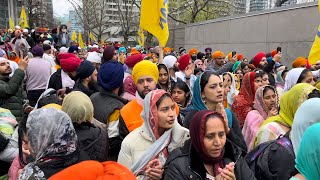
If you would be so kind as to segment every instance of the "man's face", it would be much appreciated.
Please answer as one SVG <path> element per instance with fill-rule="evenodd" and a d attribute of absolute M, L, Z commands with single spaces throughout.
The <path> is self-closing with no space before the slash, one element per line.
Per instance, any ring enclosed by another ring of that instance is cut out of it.
<path fill-rule="evenodd" d="M 178 61 L 174 64 L 173 69 L 176 73 L 177 72 L 179 71 L 179 65 Z"/>
<path fill-rule="evenodd" d="M 224 62 L 225 58 L 226 57 L 220 56 L 215 59 L 216 64 L 221 66 L 225 64 L 225 60 Z"/>
<path fill-rule="evenodd" d="M 156 88 L 156 83 L 157 83 L 153 78 L 152 76 L 141 76 L 138 80 L 136 84 L 137 90 L 140 96 L 144 99 L 147 94 L 153 90 L 157 89 Z"/>
<path fill-rule="evenodd" d="M 28 36 L 28 32 L 23 32 L 24 37 L 25 36 Z"/>
<path fill-rule="evenodd" d="M 12 70 L 10 66 L 10 64 L 8 60 L 3 60 L 1 61 L 0 62 L 0 73 L 1 75 L 5 75 L 6 76 L 11 74 Z"/>
<path fill-rule="evenodd" d="M 268 64 L 266 57 L 263 57 L 258 66 L 258 67 L 263 68 Z"/>

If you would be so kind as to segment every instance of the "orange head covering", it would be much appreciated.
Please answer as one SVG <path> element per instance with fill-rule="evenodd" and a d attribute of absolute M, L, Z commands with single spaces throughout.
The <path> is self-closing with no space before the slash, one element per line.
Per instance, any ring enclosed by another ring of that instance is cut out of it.
<path fill-rule="evenodd" d="M 198 53 L 197 49 L 194 48 L 189 51 L 189 55 L 191 56 L 195 53 L 196 55 Z"/>
<path fill-rule="evenodd" d="M 131 55 L 137 54 L 141 52 L 137 51 L 138 50 L 134 47 L 130 49 L 132 50 L 130 51 Z"/>
<path fill-rule="evenodd" d="M 164 54 L 171 52 L 171 48 L 167 47 L 166 46 L 163 50 Z"/>
<path fill-rule="evenodd" d="M 292 66 L 293 68 L 304 67 L 306 66 L 307 62 L 306 58 L 302 57 L 298 57 L 297 59 L 293 61 Z"/>
<path fill-rule="evenodd" d="M 228 59 L 229 61 L 232 57 L 232 52 L 230 52 L 227 57 L 228 57 Z"/>
<path fill-rule="evenodd" d="M 277 50 L 273 50 L 271 53 L 272 58 L 278 53 Z"/>
<path fill-rule="evenodd" d="M 216 51 L 212 54 L 212 58 L 215 59 L 222 57 L 223 57 L 224 59 L 225 55 L 222 51 Z M 231 53 L 231 55 L 232 55 L 232 54 Z"/>
<path fill-rule="evenodd" d="M 105 180 L 136 180 L 136 178 L 127 168 L 120 164 L 116 162 L 108 161 L 101 163 L 96 161 L 92 161 L 91 160 L 87 161 L 84 161 L 69 167 L 58 173 L 49 178 L 49 180 L 59 180 L 63 179 L 74 180 L 82 179 Z"/>
<path fill-rule="evenodd" d="M 244 58 L 242 54 L 238 54 L 237 57 L 238 60 L 240 61 Z"/>

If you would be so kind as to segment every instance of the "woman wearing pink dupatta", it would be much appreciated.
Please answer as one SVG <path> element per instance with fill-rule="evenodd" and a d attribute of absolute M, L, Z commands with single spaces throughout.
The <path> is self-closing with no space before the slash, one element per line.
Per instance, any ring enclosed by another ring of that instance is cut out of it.
<path fill-rule="evenodd" d="M 268 85 L 258 88 L 255 94 L 255 98 L 253 106 L 254 110 L 250 111 L 247 116 L 242 130 L 242 133 L 246 142 L 249 152 L 253 149 L 254 140 L 256 136 L 256 134 L 262 122 L 269 117 L 274 116 L 278 114 L 278 101 L 279 101 L 278 97 L 277 92 L 274 87 Z"/>

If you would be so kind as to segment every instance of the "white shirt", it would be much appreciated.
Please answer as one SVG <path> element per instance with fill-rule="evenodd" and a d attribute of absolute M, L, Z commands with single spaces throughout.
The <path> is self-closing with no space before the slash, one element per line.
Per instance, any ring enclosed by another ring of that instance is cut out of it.
<path fill-rule="evenodd" d="M 186 82 L 186 76 L 184 72 L 180 71 L 175 73 L 176 77 L 180 78 L 182 80 L 185 82 Z M 190 79 L 190 89 L 192 90 L 194 86 L 194 82 L 195 82 L 197 77 L 195 75 L 191 74 Z"/>

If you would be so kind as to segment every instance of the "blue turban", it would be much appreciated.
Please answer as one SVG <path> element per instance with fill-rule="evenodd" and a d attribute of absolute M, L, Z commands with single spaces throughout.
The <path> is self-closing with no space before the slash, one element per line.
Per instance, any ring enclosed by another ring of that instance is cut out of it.
<path fill-rule="evenodd" d="M 121 52 L 126 53 L 126 48 L 124 47 L 120 47 L 119 49 L 119 53 L 123 53 Z"/>
<path fill-rule="evenodd" d="M 95 70 L 95 68 L 90 61 L 84 60 L 84 62 L 83 60 L 77 69 L 76 72 L 77 72 L 76 77 L 80 79 L 84 79 L 92 75 Z"/>
<path fill-rule="evenodd" d="M 78 52 L 79 50 L 77 46 L 70 46 L 68 50 L 69 53 L 74 53 L 74 51 Z"/>
<path fill-rule="evenodd" d="M 272 62 L 273 58 L 272 57 L 268 57 L 267 60 L 268 64 L 270 64 Z"/>
<path fill-rule="evenodd" d="M 117 61 L 113 60 L 111 60 L 101 65 L 98 75 L 98 83 L 103 89 L 107 91 L 111 91 L 115 89 L 120 87 L 123 84 L 124 72 L 122 64 Z"/>

